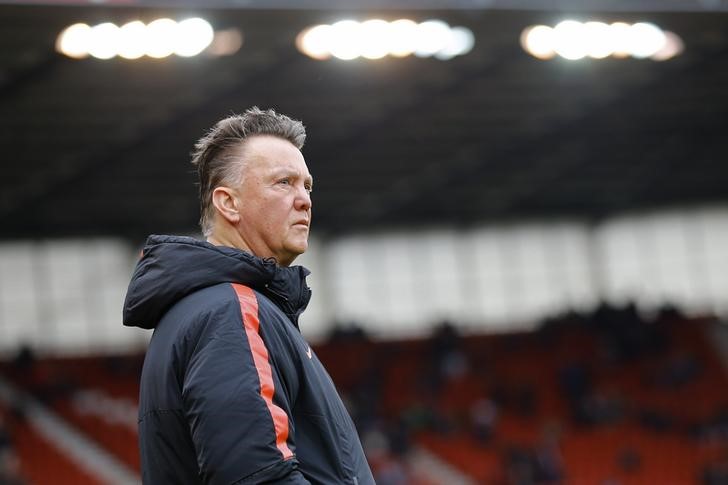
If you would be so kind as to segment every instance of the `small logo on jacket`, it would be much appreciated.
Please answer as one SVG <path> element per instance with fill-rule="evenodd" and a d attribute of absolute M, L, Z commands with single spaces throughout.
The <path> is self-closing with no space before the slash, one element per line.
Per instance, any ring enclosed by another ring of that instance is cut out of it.
<path fill-rule="evenodd" d="M 312 351 L 310 346 L 308 346 L 306 353 L 309 359 L 313 358 L 312 357 Z"/>

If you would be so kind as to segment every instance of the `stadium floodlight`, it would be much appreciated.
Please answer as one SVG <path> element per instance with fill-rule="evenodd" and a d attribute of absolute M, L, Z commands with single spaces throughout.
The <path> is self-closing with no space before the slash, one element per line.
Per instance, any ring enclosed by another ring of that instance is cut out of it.
<path fill-rule="evenodd" d="M 330 39 L 330 44 L 328 49 L 333 56 L 342 60 L 351 60 L 355 59 L 361 55 L 363 41 L 361 25 L 358 21 L 346 19 L 333 24 Z"/>
<path fill-rule="evenodd" d="M 136 20 L 125 24 L 120 27 L 120 32 L 118 54 L 121 57 L 132 60 L 142 57 L 145 53 L 147 42 L 147 28 L 143 22 Z"/>
<path fill-rule="evenodd" d="M 328 58 L 332 55 L 329 49 L 333 28 L 329 25 L 316 25 L 304 30 L 297 36 L 296 43 L 299 50 L 310 57 L 319 60 L 323 60 Z"/>
<path fill-rule="evenodd" d="M 361 25 L 362 44 L 361 49 L 361 56 L 368 59 L 380 59 L 388 55 L 391 42 L 391 28 L 389 23 L 383 20 L 377 19 L 372 19 L 363 22 Z"/>
<path fill-rule="evenodd" d="M 554 35 L 553 28 L 543 25 L 537 25 L 526 28 L 523 32 L 520 39 L 522 47 L 530 54 L 535 57 L 541 59 L 548 59 L 553 58 L 556 54 L 554 50 Z"/>
<path fill-rule="evenodd" d="M 372 60 L 387 57 L 405 57 L 413 54 L 420 57 L 434 57 L 445 60 L 470 52 L 474 45 L 474 34 L 465 27 L 452 27 L 440 20 L 428 20 L 419 24 L 409 19 L 401 19 L 390 22 L 379 19 L 371 19 L 360 23 L 354 20 L 343 20 L 330 25 L 316 25 L 303 30 L 296 38 L 296 46 L 303 54 L 318 60 L 328 59 L 332 56 L 344 60 L 351 60 L 361 57 Z"/>
<path fill-rule="evenodd" d="M 469 29 L 462 27 L 454 27 L 449 30 L 448 40 L 446 46 L 434 54 L 434 57 L 440 60 L 449 60 L 454 57 L 468 53 L 474 47 L 474 35 Z"/>
<path fill-rule="evenodd" d="M 81 59 L 89 56 L 88 50 L 89 40 L 91 31 L 91 27 L 84 23 L 77 23 L 68 27 L 61 32 L 57 39 L 56 48 L 58 52 L 75 59 Z"/>
<path fill-rule="evenodd" d="M 147 40 L 146 55 L 150 57 L 159 59 L 170 56 L 175 52 L 177 37 L 177 22 L 168 18 L 162 18 L 150 22 L 147 26 Z"/>
<path fill-rule="evenodd" d="M 608 24 L 601 22 L 592 21 L 584 23 L 584 39 L 586 46 L 586 55 L 594 59 L 603 59 L 612 55 L 612 45 L 610 37 L 610 28 Z"/>
<path fill-rule="evenodd" d="M 176 34 L 177 38 L 174 53 L 179 56 L 186 57 L 191 57 L 199 54 L 210 45 L 214 38 L 214 31 L 211 25 L 203 19 L 199 18 L 190 18 L 177 23 Z"/>
<path fill-rule="evenodd" d="M 90 55 L 98 59 L 106 60 L 116 56 L 118 52 L 120 36 L 120 31 L 119 27 L 112 23 L 106 22 L 92 27 L 89 39 L 89 44 L 88 51 Z"/>
<path fill-rule="evenodd" d="M 566 20 L 561 22 L 554 27 L 554 51 L 563 58 L 570 60 L 578 60 L 584 58 L 587 54 L 587 46 L 584 40 L 586 37 L 586 30 L 583 23 L 573 20 Z"/>
<path fill-rule="evenodd" d="M 655 25 L 647 22 L 639 22 L 631 25 L 623 22 L 615 22 L 610 25 L 599 21 L 580 22 L 573 20 L 565 20 L 553 27 L 538 25 L 530 26 L 523 30 L 520 39 L 523 49 L 531 55 L 540 59 L 550 59 L 556 54 L 568 60 L 576 60 L 585 58 L 602 59 L 609 57 L 624 58 L 631 56 L 638 59 L 651 58 L 655 60 L 667 60 L 681 53 L 684 47 L 680 38 L 672 32 L 665 32 Z"/>
<path fill-rule="evenodd" d="M 145 55 L 154 58 L 163 58 L 173 54 L 184 57 L 191 57 L 199 54 L 210 46 L 215 39 L 215 32 L 208 22 L 200 18 L 191 18 L 178 22 L 168 18 L 153 20 L 147 25 L 138 20 L 131 21 L 119 27 L 109 21 L 91 27 L 82 23 L 71 25 L 60 33 L 56 42 L 56 49 L 61 53 L 71 58 L 80 59 L 90 55 L 99 59 L 110 59 L 117 56 L 127 59 L 138 59 Z M 242 36 L 239 31 L 233 29 L 220 37 L 216 46 L 216 55 L 229 55 L 237 51 L 242 44 Z"/>
<path fill-rule="evenodd" d="M 243 46 L 243 36 L 240 30 L 234 28 L 216 31 L 215 31 L 213 39 L 210 45 L 205 51 L 212 56 L 216 56 L 216 57 L 233 55 Z"/>
<path fill-rule="evenodd" d="M 394 57 L 405 57 L 413 54 L 416 48 L 417 23 L 408 19 L 399 19 L 390 23 L 391 28 L 391 32 L 389 50 L 389 54 Z"/>
<path fill-rule="evenodd" d="M 614 22 L 609 26 L 610 30 L 610 41 L 612 45 L 612 56 L 619 58 L 625 58 L 630 56 L 631 50 L 631 36 L 630 25 L 624 22 Z"/>
<path fill-rule="evenodd" d="M 651 59 L 658 61 L 663 61 L 668 60 L 680 54 L 684 49 L 684 44 L 680 37 L 674 33 L 669 31 L 665 31 L 665 42 L 662 48 L 657 52 L 651 56 Z"/>
<path fill-rule="evenodd" d="M 631 55 L 636 58 L 647 58 L 657 53 L 663 48 L 666 41 L 666 37 L 663 31 L 653 24 L 649 23 L 641 22 L 632 25 L 630 29 L 631 35 Z"/>
<path fill-rule="evenodd" d="M 450 40 L 450 28 L 448 24 L 440 20 L 429 20 L 419 24 L 417 30 L 417 45 L 413 55 L 420 57 L 430 57 L 446 48 Z"/>

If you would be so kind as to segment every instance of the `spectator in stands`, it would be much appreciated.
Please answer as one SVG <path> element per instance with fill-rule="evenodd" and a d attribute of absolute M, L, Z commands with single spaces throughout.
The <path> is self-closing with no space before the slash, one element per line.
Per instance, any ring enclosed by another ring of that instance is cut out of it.
<path fill-rule="evenodd" d="M 298 318 L 308 304 L 311 292 L 306 283 L 307 269 L 290 264 L 307 249 L 311 212 L 312 178 L 300 150 L 306 137 L 302 123 L 272 111 L 253 108 L 220 121 L 197 145 L 192 159 L 198 170 L 202 228 L 206 242 L 187 237 L 150 236 L 131 280 L 124 308 L 124 325 L 155 329 L 144 363 L 141 380 L 139 429 L 143 480 L 147 484 L 248 483 L 374 483 L 357 432 L 329 376 L 298 330 Z"/>
<path fill-rule="evenodd" d="M 516 446 L 512 446 L 505 452 L 505 464 L 508 483 L 514 485 L 532 485 L 536 483 L 536 464 L 533 456 L 530 450 Z"/>
<path fill-rule="evenodd" d="M 538 406 L 538 397 L 534 388 L 529 382 L 516 382 L 512 383 L 503 381 L 496 381 L 491 390 L 490 394 L 498 407 L 503 410 L 511 411 L 522 417 L 531 417 L 536 413 Z"/>
<path fill-rule="evenodd" d="M 25 481 L 22 476 L 20 468 L 20 462 L 12 446 L 12 441 L 10 432 L 6 426 L 3 415 L 0 413 L 0 485 L 24 485 Z"/>
<path fill-rule="evenodd" d="M 712 444 L 724 442 L 728 442 L 728 406 L 723 405 L 711 416 L 693 424 L 689 430 L 692 436 L 704 444 Z"/>
<path fill-rule="evenodd" d="M 494 428 L 496 424 L 498 416 L 498 408 L 494 401 L 486 397 L 482 397 L 475 400 L 470 406 L 469 421 L 470 427 L 475 439 L 484 444 L 489 442 L 492 436 Z"/>
<path fill-rule="evenodd" d="M 554 426 L 547 426 L 544 430 L 543 435 L 534 452 L 535 470 L 535 482 L 547 484 L 560 482 L 564 475 L 564 463 L 561 451 L 560 438 L 560 430 Z"/>
<path fill-rule="evenodd" d="M 5 485 L 25 485 L 26 482 L 21 473 L 20 466 L 20 462 L 14 451 L 10 448 L 0 451 L 0 484 Z"/>
<path fill-rule="evenodd" d="M 469 370 L 469 364 L 465 353 L 462 348 L 461 338 L 454 326 L 449 321 L 443 321 L 435 330 L 433 334 L 431 348 L 431 356 L 429 360 L 435 368 L 431 370 L 427 369 L 427 380 L 432 387 L 432 392 L 439 393 L 447 382 L 457 379 L 465 375 Z"/>
<path fill-rule="evenodd" d="M 703 470 L 702 477 L 702 483 L 705 485 L 726 485 L 728 482 L 728 459 L 723 458 L 713 463 L 706 465 Z"/>
<path fill-rule="evenodd" d="M 694 355 L 687 353 L 672 356 L 668 362 L 654 373 L 650 379 L 656 387 L 671 389 L 677 389 L 695 380 L 699 375 L 702 370 L 700 361 Z"/>
<path fill-rule="evenodd" d="M 12 443 L 11 444 L 10 434 L 5 425 L 4 419 L 2 414 L 0 414 L 0 452 L 4 451 L 10 447 Z"/>
<path fill-rule="evenodd" d="M 408 485 L 410 481 L 408 474 L 404 466 L 400 461 L 394 460 L 389 460 L 385 462 L 378 468 L 376 476 L 376 483 L 379 485 Z"/>
<path fill-rule="evenodd" d="M 335 323 L 331 332 L 327 340 L 332 343 L 341 342 L 364 342 L 368 341 L 368 337 L 364 329 L 360 325 L 355 322 L 350 322 L 347 324 L 343 324 L 340 322 Z"/>
<path fill-rule="evenodd" d="M 641 453 L 636 449 L 629 447 L 625 447 L 617 454 L 617 462 L 622 472 L 627 473 L 634 473 L 640 470 L 643 461 Z"/>
<path fill-rule="evenodd" d="M 18 372 L 29 372 L 34 365 L 36 360 L 35 355 L 32 349 L 28 344 L 23 344 L 19 349 L 12 362 L 13 368 Z"/>

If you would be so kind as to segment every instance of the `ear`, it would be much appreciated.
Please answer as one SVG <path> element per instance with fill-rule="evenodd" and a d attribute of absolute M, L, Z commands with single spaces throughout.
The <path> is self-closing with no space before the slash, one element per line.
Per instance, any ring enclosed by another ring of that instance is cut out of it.
<path fill-rule="evenodd" d="M 212 202 L 217 211 L 225 220 L 231 224 L 237 224 L 240 220 L 240 215 L 238 209 L 238 200 L 233 190 L 229 188 L 220 186 L 215 188 L 212 194 Z"/>

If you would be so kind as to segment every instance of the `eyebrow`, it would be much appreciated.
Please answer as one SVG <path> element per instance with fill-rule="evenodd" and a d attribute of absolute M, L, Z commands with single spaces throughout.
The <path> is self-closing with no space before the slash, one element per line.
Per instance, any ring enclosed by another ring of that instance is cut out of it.
<path fill-rule="evenodd" d="M 308 182 L 313 187 L 313 176 L 310 174 L 303 176 L 296 170 L 283 167 L 275 170 L 272 173 L 273 176 L 276 177 L 283 175 L 290 176 L 295 176 L 301 178 L 303 178 L 305 182 Z"/>

